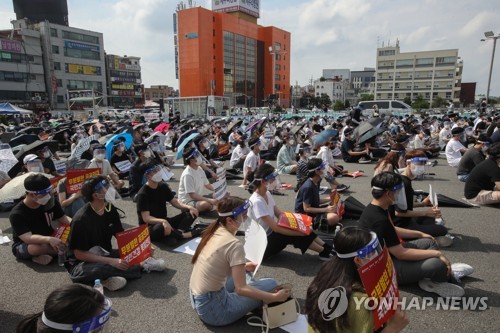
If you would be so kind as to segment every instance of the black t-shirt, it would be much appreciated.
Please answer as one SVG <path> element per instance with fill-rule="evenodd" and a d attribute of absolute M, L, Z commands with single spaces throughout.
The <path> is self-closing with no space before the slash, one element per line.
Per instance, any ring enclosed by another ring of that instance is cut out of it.
<path fill-rule="evenodd" d="M 460 160 L 457 170 L 457 175 L 466 175 L 470 173 L 473 168 L 485 159 L 485 157 L 482 152 L 475 148 L 472 148 L 467 150 Z"/>
<path fill-rule="evenodd" d="M 137 204 L 137 210 L 139 225 L 145 224 L 140 213 L 145 211 L 149 211 L 151 216 L 158 218 L 167 218 L 167 213 L 166 202 L 170 202 L 174 197 L 172 192 L 166 183 L 160 182 L 155 190 L 147 185 L 148 184 L 143 185 L 137 194 L 136 200 Z"/>
<path fill-rule="evenodd" d="M 379 206 L 374 205 L 370 203 L 364 210 L 359 220 L 359 225 L 367 229 L 376 233 L 379 240 L 382 245 L 384 241 L 388 248 L 396 245 L 401 244 L 394 226 L 392 224 L 388 217 L 389 211 L 385 210 Z M 395 216 L 390 216 L 393 218 Z"/>
<path fill-rule="evenodd" d="M 72 250 L 78 249 L 76 250 L 86 251 L 95 246 L 99 246 L 108 251 L 112 251 L 112 246 L 111 239 L 115 234 L 124 230 L 117 210 L 112 204 L 107 204 L 106 208 L 103 215 L 99 215 L 94 211 L 89 203 L 88 203 L 78 211 L 73 218 L 71 225 L 71 229 L 69 237 L 69 248 Z"/>
<path fill-rule="evenodd" d="M 64 216 L 64 213 L 60 205 L 57 201 L 54 202 L 54 206 L 45 212 L 43 205 L 36 209 L 30 209 L 22 200 L 11 211 L 9 218 L 13 231 L 13 238 L 14 244 L 17 243 L 22 242 L 19 236 L 29 232 L 35 235 L 51 236 L 54 231 L 53 227 L 51 226 L 51 222 Z"/>
<path fill-rule="evenodd" d="M 413 203 L 414 191 L 412 187 L 412 181 L 407 176 L 401 175 L 401 177 L 403 181 L 405 192 L 406 199 L 407 203 L 407 209 L 405 210 L 396 209 L 399 211 L 405 212 L 408 211 L 412 211 L 413 209 Z"/>
<path fill-rule="evenodd" d="M 295 212 L 312 216 L 316 215 L 311 213 L 305 213 L 303 205 L 304 202 L 314 208 L 320 208 L 320 203 L 319 188 L 309 177 L 300 188 L 297 195 L 295 205 Z"/>
<path fill-rule="evenodd" d="M 481 190 L 493 190 L 495 186 L 495 182 L 500 182 L 500 168 L 497 164 L 494 159 L 488 158 L 474 167 L 469 175 L 465 185 L 464 192 L 465 198 L 470 199 L 475 198 Z"/>
<path fill-rule="evenodd" d="M 355 145 L 355 141 L 351 140 L 350 140 L 346 138 L 342 143 L 341 148 L 342 157 L 345 158 L 349 158 L 350 156 L 348 152 L 351 150 L 354 151 Z"/>
<path fill-rule="evenodd" d="M 89 161 L 93 159 L 93 154 L 88 150 L 87 150 L 83 152 L 81 156 L 81 159 L 89 160 Z"/>
<path fill-rule="evenodd" d="M 130 169 L 129 172 L 129 186 L 131 195 L 137 193 L 140 189 L 142 185 L 143 174 L 140 171 L 140 164 L 143 162 L 138 157 L 132 164 Z"/>
<path fill-rule="evenodd" d="M 50 158 L 46 158 L 45 161 L 42 162 L 44 169 L 48 169 L 50 171 L 47 173 L 52 173 L 56 171 L 55 165 L 52 159 Z"/>
<path fill-rule="evenodd" d="M 111 158 L 110 161 L 111 166 L 119 170 L 119 169 L 116 165 L 116 163 L 129 160 L 128 156 L 125 154 L 123 152 L 121 156 L 119 156 L 115 153 L 114 153 Z"/>

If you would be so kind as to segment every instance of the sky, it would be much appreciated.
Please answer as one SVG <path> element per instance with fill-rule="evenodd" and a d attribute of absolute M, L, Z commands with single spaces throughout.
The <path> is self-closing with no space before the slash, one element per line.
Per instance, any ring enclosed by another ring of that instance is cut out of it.
<path fill-rule="evenodd" d="M 476 94 L 486 94 L 493 44 L 492 40 L 480 42 L 487 30 L 500 34 L 500 8 L 497 0 L 330 0 L 261 0 L 259 24 L 265 26 L 272 25 L 291 32 L 291 84 L 307 85 L 311 79 L 321 78 L 323 69 L 346 68 L 353 70 L 362 70 L 366 67 L 375 67 L 376 57 L 376 48 L 389 43 L 393 45 L 399 39 L 401 52 L 406 52 L 448 49 L 458 49 L 464 64 L 462 82 L 477 82 Z M 145 86 L 164 84 L 178 88 L 178 82 L 175 77 L 172 15 L 179 0 L 68 0 L 70 26 L 104 33 L 104 50 L 109 54 L 141 56 L 142 75 Z M 1 0 L 0 5 L 0 29 L 10 29 L 10 20 L 15 18 L 11 0 Z M 490 96 L 500 96 L 500 44 L 493 70 L 490 92 Z M 211 9 L 211 0 L 197 0 L 196 5 Z"/>

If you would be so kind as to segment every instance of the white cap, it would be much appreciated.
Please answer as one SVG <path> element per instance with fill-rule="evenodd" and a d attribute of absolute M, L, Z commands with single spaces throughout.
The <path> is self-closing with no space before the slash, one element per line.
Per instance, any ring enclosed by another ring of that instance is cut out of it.
<path fill-rule="evenodd" d="M 27 164 L 30 161 L 34 161 L 32 160 L 38 159 L 38 156 L 34 154 L 30 154 L 26 155 L 23 159 L 23 164 Z"/>

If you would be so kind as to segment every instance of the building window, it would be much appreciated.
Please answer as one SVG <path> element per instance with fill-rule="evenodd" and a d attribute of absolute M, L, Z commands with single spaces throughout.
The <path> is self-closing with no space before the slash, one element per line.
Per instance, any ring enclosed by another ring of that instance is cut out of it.
<path fill-rule="evenodd" d="M 62 34 L 62 38 L 78 41 L 86 42 L 95 44 L 99 44 L 99 39 L 98 37 L 74 32 L 64 31 L 63 29 Z"/>
<path fill-rule="evenodd" d="M 384 51 L 379 51 L 379 56 L 394 56 L 395 54 L 395 50 L 382 50 Z"/>
<path fill-rule="evenodd" d="M 215 29 L 213 29 L 213 35 L 215 38 L 216 34 Z"/>
<path fill-rule="evenodd" d="M 58 37 L 57 29 L 53 28 L 50 28 L 50 36 L 53 37 Z"/>
<path fill-rule="evenodd" d="M 64 103 L 64 96 L 62 95 L 57 95 L 57 103 L 61 104 Z"/>
<path fill-rule="evenodd" d="M 61 70 L 61 63 L 59 62 L 54 62 L 54 70 Z"/>
<path fill-rule="evenodd" d="M 57 87 L 62 87 L 63 86 L 62 83 L 62 79 L 56 79 L 56 83 Z"/>
<path fill-rule="evenodd" d="M 55 45 L 52 45 L 52 53 L 57 54 L 59 54 L 59 46 Z"/>

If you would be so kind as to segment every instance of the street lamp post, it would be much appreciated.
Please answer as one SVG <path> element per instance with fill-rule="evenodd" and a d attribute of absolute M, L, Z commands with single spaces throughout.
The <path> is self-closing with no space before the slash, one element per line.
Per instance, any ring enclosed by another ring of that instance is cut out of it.
<path fill-rule="evenodd" d="M 496 35 L 491 31 L 489 31 L 484 33 L 486 39 L 481 39 L 481 41 L 485 41 L 488 39 L 493 39 L 493 47 L 491 60 L 489 74 L 487 89 L 486 98 L 486 104 L 488 104 L 489 100 L 490 87 L 491 83 L 492 72 L 494 60 L 496 46 L 496 42 L 499 37 L 500 39 L 500 34 Z"/>

